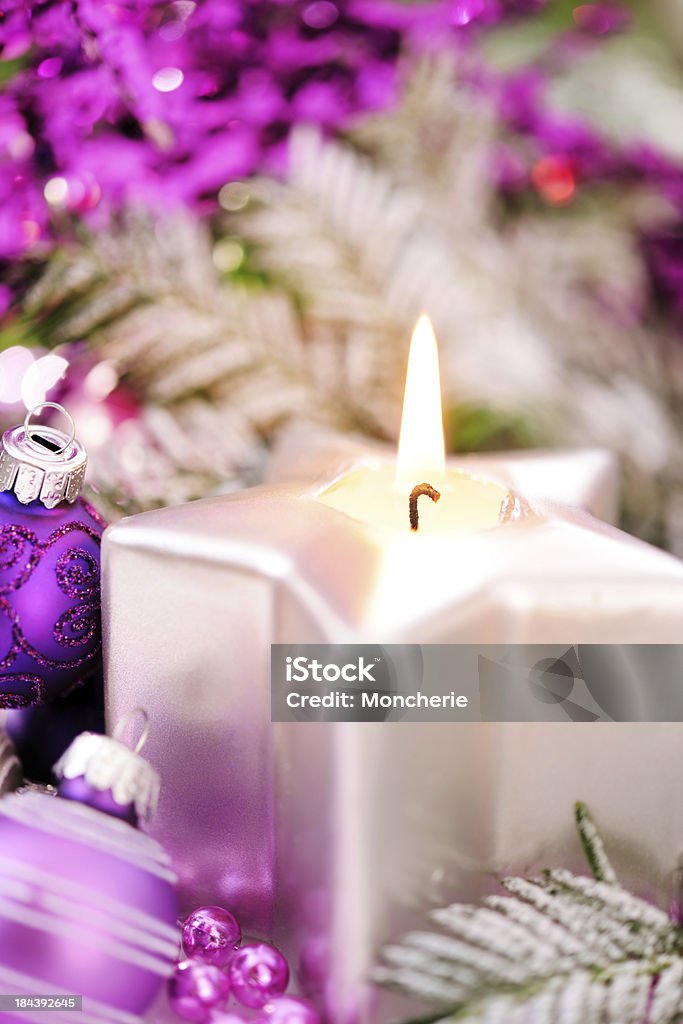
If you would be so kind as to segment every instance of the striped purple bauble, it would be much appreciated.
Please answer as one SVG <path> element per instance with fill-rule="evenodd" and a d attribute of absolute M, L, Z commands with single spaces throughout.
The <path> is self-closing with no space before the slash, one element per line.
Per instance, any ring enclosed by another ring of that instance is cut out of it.
<path fill-rule="evenodd" d="M 66 1007 L 49 1012 L 50 1024 L 134 1024 L 140 1020 L 173 969 L 178 954 L 177 907 L 174 875 L 161 846 L 122 817 L 108 811 L 106 800 L 114 806 L 133 808 L 136 815 L 151 802 L 145 773 L 135 768 L 143 760 L 115 740 L 85 733 L 75 741 L 58 767 L 66 788 L 63 795 L 54 796 L 35 789 L 21 790 L 0 800 L 0 992 L 20 996 L 83 997 L 83 1010 L 76 1013 Z M 3 1024 L 45 1024 L 45 1010 L 26 1008 L 2 1013 Z M 74 799 L 73 781 L 83 781 Z"/>

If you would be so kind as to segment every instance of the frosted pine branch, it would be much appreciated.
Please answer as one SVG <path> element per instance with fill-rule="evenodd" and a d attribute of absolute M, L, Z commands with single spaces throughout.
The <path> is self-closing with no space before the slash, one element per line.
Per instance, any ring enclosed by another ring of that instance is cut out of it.
<path fill-rule="evenodd" d="M 592 818 L 583 803 L 576 803 L 575 814 L 579 836 L 591 870 L 596 880 L 611 883 L 617 882 L 616 875 L 606 854 L 604 844 Z"/>
<path fill-rule="evenodd" d="M 579 876 L 560 868 L 531 879 L 515 877 L 502 881 L 508 896 L 488 896 L 481 906 L 456 905 L 431 913 L 444 932 L 413 932 L 383 951 L 383 965 L 374 972 L 377 983 L 394 987 L 436 1007 L 429 1020 L 471 1024 L 674 1024 L 683 1012 L 683 933 L 662 911 L 622 888 L 609 862 L 601 838 L 585 806 L 576 805 L 577 826 L 594 878 Z"/>
<path fill-rule="evenodd" d="M 26 307 L 53 346 L 87 338 L 97 356 L 110 364 L 142 400 L 141 417 L 122 424 L 114 442 L 92 459 L 91 479 L 100 494 L 100 503 L 111 516 L 200 497 L 220 487 L 251 482 L 250 471 L 280 425 L 294 417 L 344 428 L 354 423 L 354 415 L 347 396 L 368 394 L 332 376 L 323 400 L 318 397 L 316 369 L 326 339 L 310 338 L 292 297 L 276 287 L 250 290 L 240 282 L 221 279 L 213 263 L 209 233 L 180 214 L 154 227 L 145 217 L 130 215 L 122 225 L 92 237 L 90 244 L 51 263 L 29 297 Z M 118 494 L 128 500 L 117 510 Z"/>

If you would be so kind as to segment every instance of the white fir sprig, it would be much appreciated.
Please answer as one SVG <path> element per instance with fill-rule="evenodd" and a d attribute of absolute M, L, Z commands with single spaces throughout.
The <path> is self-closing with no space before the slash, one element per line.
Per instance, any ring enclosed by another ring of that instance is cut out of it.
<path fill-rule="evenodd" d="M 662 910 L 620 887 L 592 818 L 584 805 L 576 804 L 576 822 L 593 877 L 578 876 L 565 869 L 550 870 L 535 878 L 510 877 L 501 882 L 507 894 L 486 897 L 481 906 L 455 905 L 432 912 L 431 918 L 442 928 L 442 932 L 413 932 L 382 951 L 383 965 L 373 973 L 377 983 L 394 987 L 436 1007 L 423 1021 L 475 1024 L 675 1024 L 683 1013 L 683 932 Z"/>

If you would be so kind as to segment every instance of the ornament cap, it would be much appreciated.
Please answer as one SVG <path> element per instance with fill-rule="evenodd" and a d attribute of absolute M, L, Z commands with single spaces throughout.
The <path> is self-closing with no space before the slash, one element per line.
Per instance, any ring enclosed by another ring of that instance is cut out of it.
<path fill-rule="evenodd" d="M 0 448 L 0 491 L 12 490 L 22 505 L 38 500 L 50 510 L 64 501 L 73 503 L 81 492 L 84 483 L 87 455 L 84 447 L 76 440 L 73 421 L 67 410 L 57 403 L 44 402 L 29 410 L 23 423 L 4 432 Z M 44 426 L 30 422 L 37 412 L 49 407 L 61 413 L 70 426 L 68 432 L 52 426 Z"/>
<path fill-rule="evenodd" d="M 60 781 L 59 794 L 89 803 L 101 810 L 108 810 L 107 802 L 97 798 L 98 793 L 110 797 L 117 809 L 133 808 L 136 819 L 150 819 L 154 813 L 158 801 L 160 782 L 157 772 L 136 750 L 132 750 L 117 739 L 108 736 L 86 732 L 77 736 L 54 767 L 54 772 Z M 73 790 L 70 784 L 74 780 L 83 780 L 95 793 L 92 799 L 85 798 L 79 789 L 78 795 L 71 796 Z"/>

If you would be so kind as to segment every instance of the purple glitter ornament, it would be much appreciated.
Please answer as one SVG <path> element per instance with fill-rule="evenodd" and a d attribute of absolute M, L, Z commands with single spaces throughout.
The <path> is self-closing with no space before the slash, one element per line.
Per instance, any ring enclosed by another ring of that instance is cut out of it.
<path fill-rule="evenodd" d="M 81 734 L 55 769 L 66 785 L 83 778 L 82 803 L 31 789 L 8 795 L 0 803 L 0 887 L 5 895 L 0 910 L 0 991 L 25 995 L 48 992 L 82 993 L 84 1015 L 95 1021 L 140 1020 L 170 974 L 177 954 L 177 904 L 172 873 L 166 855 L 154 840 L 113 815 L 102 813 L 100 796 L 115 805 L 133 804 L 140 817 L 154 804 L 159 779 L 147 763 L 116 740 L 93 734 Z M 23 1024 L 26 1014 L 9 1011 L 2 1024 Z"/>
<path fill-rule="evenodd" d="M 235 918 L 229 911 L 217 906 L 205 906 L 197 909 L 186 918 L 183 924 L 183 949 L 188 958 L 218 967 L 225 967 L 241 942 L 241 929 Z"/>
<path fill-rule="evenodd" d="M 23 425 L 4 432 L 0 454 L 0 708 L 21 708 L 35 705 L 71 689 L 98 666 L 100 655 L 100 540 L 106 524 L 95 510 L 79 496 L 85 473 L 86 453 L 74 437 L 52 427 L 30 425 L 30 413 Z"/>
<path fill-rule="evenodd" d="M 215 966 L 186 959 L 177 965 L 168 985 L 170 1003 L 175 1013 L 187 1020 L 201 1023 L 209 1020 L 212 1010 L 226 1003 L 230 990 L 229 980 L 225 973 Z"/>
<path fill-rule="evenodd" d="M 289 981 L 289 969 L 285 957 L 273 947 L 264 943 L 257 943 L 244 946 L 236 952 L 229 964 L 228 973 L 233 994 L 240 1003 L 251 1008 L 261 1008 L 285 992 Z"/>
<path fill-rule="evenodd" d="M 310 1003 L 300 998 L 293 996 L 284 995 L 273 1000 L 264 1006 L 256 1024 L 320 1024 L 320 1015 Z"/>

